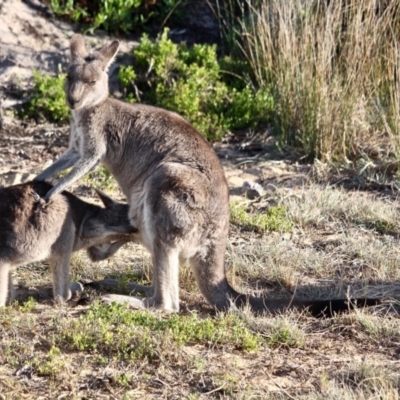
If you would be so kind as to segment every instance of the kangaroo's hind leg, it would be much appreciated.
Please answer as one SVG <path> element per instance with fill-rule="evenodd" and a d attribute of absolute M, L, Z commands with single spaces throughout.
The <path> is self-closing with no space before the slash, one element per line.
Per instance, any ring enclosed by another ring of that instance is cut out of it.
<path fill-rule="evenodd" d="M 14 290 L 12 282 L 12 277 L 10 271 L 10 264 L 0 261 L 0 306 L 5 306 L 12 303 L 14 296 Z"/>
<path fill-rule="evenodd" d="M 113 302 L 124 303 L 135 309 L 157 309 L 172 312 L 179 312 L 179 254 L 176 248 L 170 248 L 163 243 L 156 244 L 152 255 L 153 263 L 153 278 L 151 286 L 145 286 L 131 283 L 131 288 L 138 291 L 143 289 L 150 297 L 143 299 L 131 296 L 109 294 L 102 296 L 102 299 L 108 303 Z"/>
<path fill-rule="evenodd" d="M 152 259 L 153 263 L 153 277 L 151 286 L 143 286 L 132 282 L 129 287 L 135 291 L 142 291 L 151 296 L 144 299 L 144 300 L 136 297 L 130 296 L 110 294 L 102 296 L 103 301 L 110 302 L 126 303 L 131 307 L 137 309 L 158 309 L 173 312 L 179 312 L 179 252 L 177 248 L 159 239 L 155 239 L 151 246 Z M 116 282 L 107 282 L 106 279 L 103 283 L 109 283 L 114 287 Z"/>
<path fill-rule="evenodd" d="M 151 297 L 145 299 L 144 302 L 147 308 L 152 308 L 164 310 L 172 312 L 179 312 L 179 253 L 177 249 L 171 248 L 163 243 L 156 241 L 154 247 L 152 256 L 153 264 L 153 273 L 152 286 L 153 292 Z"/>

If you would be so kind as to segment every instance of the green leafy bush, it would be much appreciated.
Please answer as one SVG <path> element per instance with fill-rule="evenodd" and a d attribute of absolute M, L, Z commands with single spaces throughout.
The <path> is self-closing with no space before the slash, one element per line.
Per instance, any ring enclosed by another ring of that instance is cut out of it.
<path fill-rule="evenodd" d="M 120 32 L 129 33 L 148 23 L 162 24 L 171 17 L 182 18 L 183 11 L 188 0 L 160 0 L 153 3 L 147 0 L 101 0 L 97 2 L 88 2 L 84 0 L 50 0 L 50 5 L 53 11 L 56 15 L 65 17 L 74 21 L 83 23 L 90 27 L 88 30 L 92 31 L 98 28 L 104 29 L 110 32 Z"/>
<path fill-rule="evenodd" d="M 235 61 L 228 58 L 218 60 L 216 46 L 198 44 L 188 48 L 185 43 L 175 44 L 168 37 L 168 28 L 153 43 L 145 33 L 142 38 L 139 45 L 133 52 L 135 64 L 133 69 L 123 69 L 120 73 L 120 82 L 126 88 L 133 90 L 132 80 L 138 90 L 134 93 L 142 93 L 140 101 L 157 105 L 178 112 L 188 119 L 192 124 L 210 140 L 218 139 L 228 130 L 255 126 L 261 122 L 266 121 L 269 111 L 273 105 L 272 98 L 267 89 L 256 91 L 237 74 L 221 67 L 235 68 Z"/>
<path fill-rule="evenodd" d="M 22 109 L 21 114 L 23 117 L 34 118 L 41 116 L 52 122 L 65 122 L 69 120 L 70 111 L 66 103 L 66 98 L 64 89 L 65 81 L 65 74 L 60 74 L 56 76 L 44 75 L 37 71 L 33 71 L 34 86 L 30 101 Z"/>

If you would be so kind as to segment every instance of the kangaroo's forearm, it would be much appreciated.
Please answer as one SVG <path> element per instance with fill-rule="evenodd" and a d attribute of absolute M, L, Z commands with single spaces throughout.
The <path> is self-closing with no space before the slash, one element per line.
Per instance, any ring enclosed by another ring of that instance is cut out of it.
<path fill-rule="evenodd" d="M 80 156 L 78 152 L 74 150 L 68 150 L 57 160 L 51 165 L 39 174 L 33 179 L 36 181 L 43 181 L 48 179 L 54 175 L 72 166 L 79 160 Z"/>
<path fill-rule="evenodd" d="M 50 191 L 46 194 L 45 199 L 46 201 L 56 194 L 61 192 L 70 186 L 85 175 L 92 169 L 93 169 L 100 160 L 101 157 L 96 155 L 86 159 L 80 158 L 79 160 L 68 174 L 59 180 Z"/>

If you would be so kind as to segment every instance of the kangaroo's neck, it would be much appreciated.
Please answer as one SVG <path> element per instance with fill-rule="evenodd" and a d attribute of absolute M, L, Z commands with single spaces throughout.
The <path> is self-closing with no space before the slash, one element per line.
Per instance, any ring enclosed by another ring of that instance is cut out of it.
<path fill-rule="evenodd" d="M 106 99 L 105 99 L 94 106 L 89 107 L 85 107 L 77 110 L 71 110 L 72 118 L 76 124 L 77 127 L 83 128 L 87 128 L 91 129 L 97 125 L 101 128 L 103 118 L 99 118 L 99 116 L 104 115 L 104 111 L 106 107 Z"/>

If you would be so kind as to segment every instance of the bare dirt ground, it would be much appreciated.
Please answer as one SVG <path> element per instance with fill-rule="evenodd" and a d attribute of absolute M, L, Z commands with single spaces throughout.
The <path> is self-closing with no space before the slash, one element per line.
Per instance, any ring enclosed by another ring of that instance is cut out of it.
<path fill-rule="evenodd" d="M 258 335 L 260 343 L 255 351 L 227 341 L 217 345 L 213 340 L 179 343 L 169 338 L 170 333 L 149 332 L 155 347 L 154 355 L 127 359 L 116 352 L 109 352 L 107 340 L 99 341 L 99 348 L 83 349 L 71 346 L 62 332 L 76 329 L 78 319 L 90 313 L 92 305 L 72 305 L 57 308 L 52 304 L 50 278 L 47 263 L 38 263 L 19 268 L 14 274 L 21 305 L 0 310 L 0 399 L 204 399 L 208 398 L 257 399 L 398 399 L 400 395 L 400 319 L 396 309 L 400 277 L 400 213 L 396 180 L 389 181 L 371 176 L 332 170 L 318 163 L 312 166 L 295 163 L 274 153 L 268 135 L 246 136 L 236 142 L 228 141 L 214 145 L 223 163 L 230 187 L 232 202 L 243 204 L 251 215 L 258 215 L 277 205 L 284 207 L 292 228 L 287 232 L 250 232 L 240 225 L 232 226 L 226 254 L 226 263 L 230 280 L 237 289 L 258 295 L 281 297 L 298 296 L 315 299 L 350 295 L 383 297 L 384 305 L 368 310 L 354 311 L 328 319 L 315 319 L 305 313 L 289 312 L 279 316 L 252 317 L 246 310 L 234 312 L 249 331 Z M 39 2 L 8 0 L 0 4 L 0 86 L 3 91 L 3 105 L 15 102 L 13 87 L 28 85 L 34 67 L 53 73 L 66 60 L 68 40 L 73 27 L 50 18 Z M 29 180 L 64 150 L 68 141 L 68 127 L 17 120 L 6 112 L 0 134 L 0 184 L 9 185 Z M 149 256 L 140 246 L 130 243 L 108 262 L 91 263 L 85 253 L 77 253 L 72 259 L 72 278 L 87 281 L 100 279 L 108 275 L 135 277 L 147 283 L 151 277 Z M 195 286 L 191 273 L 186 266 L 181 273 L 181 315 L 219 321 L 219 317 L 206 303 Z M 90 186 L 103 184 L 91 176 L 74 186 L 74 192 L 90 201 L 97 201 Z M 245 199 L 243 187 L 245 181 L 259 183 L 265 192 L 251 200 Z M 115 198 L 123 199 L 120 192 L 111 185 L 104 189 Z M 37 302 L 31 306 L 26 301 L 30 295 Z M 74 334 L 90 332 L 90 326 Z M 163 321 L 172 317 L 156 314 Z M 126 52 L 133 44 L 126 42 Z M 96 38 L 98 43 L 108 38 Z M 101 331 L 100 319 L 97 329 Z"/>

